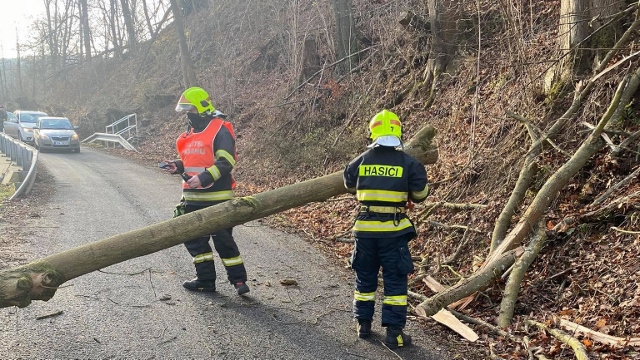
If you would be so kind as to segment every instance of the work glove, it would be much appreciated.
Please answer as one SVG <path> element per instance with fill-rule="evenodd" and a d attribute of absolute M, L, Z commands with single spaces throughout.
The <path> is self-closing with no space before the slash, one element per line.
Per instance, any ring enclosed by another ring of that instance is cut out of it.
<path fill-rule="evenodd" d="M 181 215 L 185 214 L 185 207 L 183 203 L 179 203 L 175 208 L 174 211 L 174 215 L 173 217 L 175 218 Z"/>
<path fill-rule="evenodd" d="M 408 200 L 405 206 L 405 209 L 408 211 L 410 211 L 414 209 L 415 205 L 411 200 Z"/>

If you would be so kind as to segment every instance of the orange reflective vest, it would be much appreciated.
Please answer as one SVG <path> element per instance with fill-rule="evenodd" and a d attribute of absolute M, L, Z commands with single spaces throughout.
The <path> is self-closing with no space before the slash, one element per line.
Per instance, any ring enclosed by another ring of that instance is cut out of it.
<path fill-rule="evenodd" d="M 176 147 L 184 166 L 185 173 L 190 176 L 195 176 L 215 165 L 214 141 L 222 126 L 226 127 L 235 141 L 235 135 L 231 123 L 215 117 L 202 132 L 196 133 L 190 130 L 181 134 L 176 141 Z M 193 189 L 184 181 L 182 182 L 183 191 L 196 190 L 196 191 L 210 188 L 214 184 L 211 184 L 204 188 L 200 187 Z M 236 184 L 232 176 L 231 183 L 231 189 L 235 188 Z M 233 156 L 237 161 L 237 155 L 234 150 Z"/>

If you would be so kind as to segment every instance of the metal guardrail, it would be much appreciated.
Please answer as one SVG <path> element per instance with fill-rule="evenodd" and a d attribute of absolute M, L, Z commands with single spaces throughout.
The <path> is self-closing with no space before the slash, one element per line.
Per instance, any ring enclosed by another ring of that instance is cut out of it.
<path fill-rule="evenodd" d="M 118 134 L 99 133 L 95 133 L 81 141 L 84 143 L 90 143 L 96 141 L 103 141 L 113 143 L 118 143 L 128 150 L 132 150 L 137 152 L 137 149 L 126 140 L 122 136 Z"/>
<path fill-rule="evenodd" d="M 136 113 L 125 116 L 120 119 L 105 127 L 105 133 L 110 134 L 122 135 L 124 137 L 126 136 L 127 141 L 131 140 L 137 133 L 137 115 Z"/>
<path fill-rule="evenodd" d="M 29 194 L 32 188 L 36 178 L 37 169 L 38 151 L 32 147 L 8 136 L 3 133 L 0 133 L 0 150 L 6 157 L 10 158 L 12 163 L 22 167 L 22 171 L 28 170 L 26 175 L 14 193 L 8 200 L 12 200 L 18 197 Z"/>

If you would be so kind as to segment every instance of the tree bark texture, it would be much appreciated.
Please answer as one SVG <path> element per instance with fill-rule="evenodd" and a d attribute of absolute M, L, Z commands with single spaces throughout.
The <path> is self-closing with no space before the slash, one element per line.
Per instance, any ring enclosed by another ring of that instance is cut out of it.
<path fill-rule="evenodd" d="M 21 267 L 0 272 L 0 307 L 7 307 L 11 306 L 26 307 L 34 300 L 48 300 L 53 297 L 58 287 L 65 282 L 80 276 L 120 262 L 152 253 L 183 243 L 191 239 L 273 214 L 312 202 L 318 202 L 347 192 L 343 184 L 342 171 L 338 171 L 332 174 L 279 188 L 252 196 L 242 197 L 143 228 L 135 230 L 91 243 L 49 256 Z M 415 157 L 424 164 L 432 164 L 437 161 L 438 151 L 431 143 L 437 131 L 428 124 L 407 144 L 405 151 Z"/>
<path fill-rule="evenodd" d="M 523 215 L 518 223 L 505 239 L 495 250 L 490 253 L 485 262 L 484 266 L 488 265 L 504 252 L 517 246 L 531 231 L 531 227 L 541 219 L 551 203 L 570 180 L 603 145 L 600 137 L 618 105 L 624 89 L 627 84 L 627 80 L 620 84 L 607 112 L 603 116 L 598 125 L 578 149 L 573 156 L 554 173 L 547 180 L 535 197 Z M 639 73 L 640 67 L 635 72 L 636 77 Z"/>
<path fill-rule="evenodd" d="M 80 7 L 79 12 L 80 16 L 81 32 L 84 47 L 85 55 L 86 60 L 90 60 L 92 56 L 91 45 L 91 33 L 89 24 L 89 20 L 88 7 L 87 0 L 80 0 L 79 3 Z"/>
<path fill-rule="evenodd" d="M 585 347 L 578 339 L 561 331 L 551 328 L 545 324 L 537 322 L 533 320 L 526 320 L 526 324 L 537 326 L 540 330 L 548 332 L 560 341 L 570 346 L 574 351 L 575 356 L 577 360 L 589 360 L 589 356 Z"/>
<path fill-rule="evenodd" d="M 420 304 L 415 308 L 419 315 L 426 317 L 432 316 L 450 304 L 469 295 L 485 289 L 493 284 L 516 260 L 522 253 L 522 249 L 518 248 L 505 253 L 488 267 L 475 273 L 470 277 L 465 279 L 459 283 L 438 293 Z"/>
<path fill-rule="evenodd" d="M 525 249 L 524 253 L 515 263 L 505 286 L 504 294 L 501 302 L 498 321 L 498 326 L 504 328 L 508 327 L 511 323 L 515 309 L 515 305 L 521 288 L 522 281 L 529 267 L 537 257 L 544 245 L 547 238 L 545 230 L 546 226 L 545 222 L 542 220 L 537 223 L 536 233 L 529 245 Z"/>
<path fill-rule="evenodd" d="M 574 73 L 583 73 L 587 68 L 587 58 L 585 50 L 577 50 L 578 45 L 585 39 L 588 33 L 588 5 L 589 0 L 561 0 L 560 18 L 558 28 L 558 36 L 557 40 L 558 52 L 558 62 L 554 68 L 549 71 L 545 80 L 545 91 L 549 94 L 553 93 L 564 84 L 570 82 Z"/>
<path fill-rule="evenodd" d="M 117 14 L 117 10 L 118 6 L 115 0 L 110 0 L 110 10 L 108 14 L 108 23 L 109 29 L 111 33 L 111 40 L 115 53 L 118 57 L 122 57 L 122 47 L 121 38 L 119 34 L 118 18 Z"/>
<path fill-rule="evenodd" d="M 183 76 L 184 87 L 187 88 L 196 85 L 197 80 L 196 79 L 195 73 L 186 38 L 184 27 L 182 12 L 177 0 L 171 0 L 171 7 L 174 17 L 174 24 L 176 29 L 176 33 L 178 38 L 181 57 L 181 61 Z"/>
<path fill-rule="evenodd" d="M 347 74 L 358 62 L 357 56 L 349 56 L 358 52 L 358 44 L 356 40 L 356 31 L 353 19 L 352 6 L 352 0 L 333 0 L 336 20 L 335 42 L 336 50 L 336 61 L 347 57 L 347 61 L 340 63 L 336 68 L 338 69 L 339 75 Z"/>
<path fill-rule="evenodd" d="M 602 148 L 601 136 L 614 113 L 627 86 L 629 77 L 640 76 L 640 67 L 635 72 L 620 83 L 615 95 L 610 104 L 608 109 L 592 132 L 570 159 L 548 178 L 518 222 L 501 244 L 491 251 L 479 271 L 484 271 L 485 268 L 493 268 L 493 263 L 502 259 L 502 254 L 518 246 L 531 232 L 533 225 L 540 221 L 550 205 L 559 193 L 566 185 L 572 176 L 576 174 L 596 152 Z M 554 133 L 559 128 L 559 124 L 568 119 L 575 111 L 594 83 L 592 78 L 582 91 L 578 91 L 571 108 L 552 126 L 549 133 Z M 473 294 L 467 294 L 466 298 L 457 301 L 455 305 L 467 304 L 473 300 Z M 535 142 L 540 143 L 543 138 Z"/>
<path fill-rule="evenodd" d="M 435 98 L 435 89 L 440 75 L 445 71 L 453 56 L 453 44 L 457 43 L 454 39 L 456 26 L 455 15 L 457 8 L 456 2 L 450 2 L 450 7 L 446 7 L 441 0 L 428 0 L 429 20 L 432 37 L 431 46 L 429 53 L 429 58 L 423 74 L 423 82 L 420 88 L 426 88 L 429 92 L 427 98 L 425 107 L 429 107 Z"/>
<path fill-rule="evenodd" d="M 125 26 L 127 33 L 128 39 L 128 43 L 130 51 L 135 51 L 137 47 L 137 37 L 135 29 L 135 19 L 131 12 L 129 2 L 126 0 L 121 0 L 121 5 Z"/>
<path fill-rule="evenodd" d="M 538 168 L 535 161 L 541 150 L 541 146 L 534 146 L 538 144 L 535 140 L 531 147 L 526 155 L 515 186 L 508 200 L 495 223 L 491 240 L 490 251 L 493 251 L 504 239 L 506 235 L 512 219 L 517 209 L 521 204 Z"/>
<path fill-rule="evenodd" d="M 612 16 L 622 11 L 625 5 L 625 0 L 591 0 L 590 9 L 590 17 L 592 20 L 592 28 L 597 29 L 604 26 L 590 41 L 591 48 L 595 49 L 594 64 L 596 68 L 598 66 L 607 52 L 600 49 L 608 49 L 612 47 L 618 38 L 622 35 L 624 27 L 621 20 L 610 22 Z"/>

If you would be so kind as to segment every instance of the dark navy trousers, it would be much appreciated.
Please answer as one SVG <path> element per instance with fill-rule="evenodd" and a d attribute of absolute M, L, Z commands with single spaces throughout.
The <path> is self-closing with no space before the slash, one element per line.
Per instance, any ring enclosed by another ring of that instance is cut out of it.
<path fill-rule="evenodd" d="M 216 251 L 221 259 L 226 270 L 227 276 L 230 283 L 234 284 L 247 281 L 247 273 L 237 245 L 232 235 L 232 228 L 228 228 L 209 235 L 204 236 L 185 242 L 185 246 L 190 254 L 193 258 L 197 276 L 201 280 L 216 280 L 216 271 L 214 262 L 212 249 L 209 241 L 212 239 Z M 186 206 L 185 213 L 189 213 L 200 209 L 201 207 Z"/>
<path fill-rule="evenodd" d="M 384 286 L 384 296 L 382 308 L 382 326 L 393 326 L 404 327 L 406 323 L 408 274 L 414 269 L 407 243 L 415 236 L 413 233 L 391 238 L 362 238 L 356 237 L 355 247 L 352 256 L 352 268 L 356 274 L 353 309 L 354 317 L 358 319 L 372 320 L 374 314 L 375 306 L 375 295 L 378 285 L 378 275 L 381 266 Z"/>

